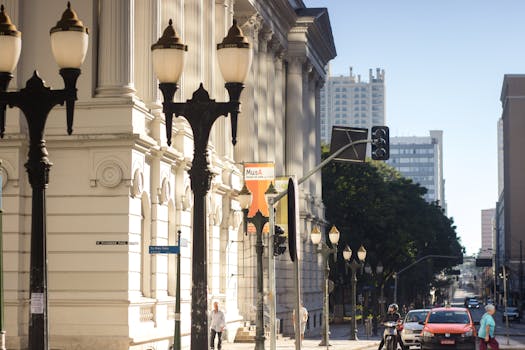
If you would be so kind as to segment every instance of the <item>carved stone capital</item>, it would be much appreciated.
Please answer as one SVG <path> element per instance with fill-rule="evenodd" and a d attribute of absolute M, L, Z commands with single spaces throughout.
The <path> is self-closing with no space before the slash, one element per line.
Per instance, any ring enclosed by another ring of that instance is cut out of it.
<path fill-rule="evenodd" d="M 286 59 L 288 63 L 289 71 L 289 73 L 294 74 L 303 74 L 303 70 L 304 64 L 306 61 L 305 57 L 295 56 L 288 56 Z"/>
<path fill-rule="evenodd" d="M 260 31 L 259 32 L 259 51 L 263 52 L 267 52 L 271 50 L 270 45 L 271 45 L 271 41 L 274 34 L 270 27 L 263 25 Z"/>

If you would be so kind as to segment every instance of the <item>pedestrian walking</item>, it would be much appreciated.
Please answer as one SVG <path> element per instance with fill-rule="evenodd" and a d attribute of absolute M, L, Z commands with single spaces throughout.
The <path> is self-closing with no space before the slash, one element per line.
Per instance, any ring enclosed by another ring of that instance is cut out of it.
<path fill-rule="evenodd" d="M 308 320 L 308 312 L 306 308 L 301 301 L 300 308 L 300 332 L 301 341 L 304 340 L 304 334 L 306 329 L 306 325 Z M 295 330 L 295 326 L 296 322 L 295 315 L 295 310 L 294 308 L 292 316 L 294 328 L 294 332 Z"/>
<path fill-rule="evenodd" d="M 217 350 L 221 350 L 222 344 L 222 333 L 225 327 L 225 317 L 223 312 L 219 308 L 219 304 L 217 301 L 213 303 L 214 307 L 211 313 L 210 318 L 210 349 L 214 349 L 215 338 L 216 334 L 218 339 L 217 346 Z"/>
<path fill-rule="evenodd" d="M 479 340 L 479 350 L 487 350 L 487 345 L 493 350 L 499 350 L 499 344 L 494 336 L 495 325 L 495 321 L 493 317 L 495 311 L 495 307 L 492 303 L 485 306 L 486 313 L 482 317 L 480 321 L 480 326 L 478 334 Z"/>

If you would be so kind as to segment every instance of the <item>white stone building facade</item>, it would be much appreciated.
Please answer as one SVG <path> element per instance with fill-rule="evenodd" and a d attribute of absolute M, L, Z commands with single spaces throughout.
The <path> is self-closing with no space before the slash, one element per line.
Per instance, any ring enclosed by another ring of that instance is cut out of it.
<path fill-rule="evenodd" d="M 242 97 L 237 147 L 231 146 L 230 118 L 222 118 L 214 125 L 209 146 L 209 158 L 214 176 L 207 200 L 208 234 L 208 302 L 218 300 L 226 313 L 228 341 L 232 341 L 237 328 L 245 321 L 255 321 L 255 237 L 247 236 L 241 230 L 242 215 L 236 196 L 242 184 L 242 162 L 275 161 L 276 175 L 293 174 L 299 178 L 320 161 L 320 90 L 324 83 L 326 65 L 336 54 L 326 9 L 307 9 L 301 0 L 83 0 L 73 2 L 72 7 L 90 30 L 90 44 L 79 81 L 73 135 L 67 137 L 64 108 L 56 108 L 50 113 L 46 128 L 46 139 L 52 166 L 47 194 L 47 225 L 50 344 L 55 349 L 168 349 L 173 337 L 175 287 L 175 255 L 148 255 L 148 245 L 173 245 L 179 228 L 188 246 L 181 248 L 181 302 L 183 347 L 189 347 L 191 286 L 191 254 L 192 238 L 192 196 L 188 174 L 193 155 L 192 133 L 187 122 L 180 118 L 174 120 L 172 147 L 167 147 L 161 97 L 152 69 L 150 45 L 156 41 L 170 18 L 184 42 L 189 46 L 185 68 L 175 100 L 186 101 L 202 82 L 212 98 L 226 102 L 228 97 L 216 60 L 215 45 L 222 40 L 235 17 L 253 46 L 254 60 Z M 3 221 L 5 301 L 7 344 L 8 349 L 26 349 L 29 314 L 29 269 L 31 218 L 31 191 L 24 166 L 28 150 L 27 127 L 19 109 L 7 109 L 6 136 L 0 142 L 3 175 Z M 50 87 L 61 88 L 62 82 L 50 50 L 48 34 L 66 6 L 63 0 L 4 0 L 5 9 L 22 34 L 22 56 L 10 88 L 21 89 L 35 68 Z M 303 253 L 303 300 L 310 312 L 310 332 L 321 329 L 322 289 L 322 268 L 308 235 L 314 225 L 325 226 L 320 173 L 301 185 L 301 232 Z M 286 254 L 277 261 L 277 317 L 282 320 L 281 331 L 291 333 L 292 267 Z M 97 241 L 127 241 L 128 245 L 100 245 Z"/>

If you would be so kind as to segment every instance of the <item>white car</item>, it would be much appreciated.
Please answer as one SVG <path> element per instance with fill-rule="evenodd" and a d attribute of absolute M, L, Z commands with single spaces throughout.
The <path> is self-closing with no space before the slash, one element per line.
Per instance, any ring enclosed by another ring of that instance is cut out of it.
<path fill-rule="evenodd" d="M 421 330 L 422 332 L 423 326 L 419 322 L 424 322 L 430 309 L 415 309 L 408 312 L 405 317 L 403 323 L 403 329 L 401 332 L 401 336 L 404 346 L 404 350 L 407 350 L 413 348 L 420 348 Z"/>
<path fill-rule="evenodd" d="M 520 322 L 520 314 L 518 308 L 514 307 L 507 307 L 503 313 L 503 317 L 502 318 L 503 322 L 506 322 L 506 318 L 508 317 L 509 321 L 515 321 Z"/>
<path fill-rule="evenodd" d="M 478 300 L 475 298 L 471 298 L 468 302 L 468 308 L 474 308 L 478 309 L 480 308 L 480 304 Z"/>

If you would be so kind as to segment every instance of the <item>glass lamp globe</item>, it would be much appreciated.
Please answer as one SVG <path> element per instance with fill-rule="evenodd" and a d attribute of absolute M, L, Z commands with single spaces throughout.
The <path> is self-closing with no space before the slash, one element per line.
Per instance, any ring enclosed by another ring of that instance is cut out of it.
<path fill-rule="evenodd" d="M 9 16 L 5 12 L 5 8 L 1 4 L 0 9 L 0 72 L 8 73 L 12 73 L 15 69 L 19 59 L 21 50 L 21 33 L 17 30 L 15 25 L 11 21 Z"/>
<path fill-rule="evenodd" d="M 349 261 L 352 255 L 352 251 L 348 245 L 347 245 L 343 251 L 343 255 L 344 259 L 348 261 L 348 259 Z"/>
<path fill-rule="evenodd" d="M 383 272 L 383 266 L 381 262 L 379 262 L 376 267 L 376 271 L 379 275 L 380 274 Z"/>
<path fill-rule="evenodd" d="M 234 18 L 232 27 L 229 30 L 227 35 L 220 44 L 217 44 L 217 56 L 220 70 L 226 83 L 243 83 L 245 80 L 251 65 L 253 54 L 250 44 L 247 39 L 243 34 L 241 29 L 237 24 L 237 22 Z"/>
<path fill-rule="evenodd" d="M 321 236 L 322 238 L 321 232 L 318 226 L 314 226 L 314 227 L 311 232 L 310 237 L 313 244 L 318 245 L 321 241 Z"/>
<path fill-rule="evenodd" d="M 270 206 L 270 198 L 273 198 L 278 195 L 278 193 L 273 184 L 273 182 L 271 182 L 266 192 L 265 193 L 265 200 L 267 205 Z M 269 210 L 271 209 L 270 207 Z"/>
<path fill-rule="evenodd" d="M 88 45 L 88 28 L 84 27 L 82 21 L 80 21 L 75 12 L 71 8 L 70 2 L 67 2 L 67 8 L 60 19 L 57 23 L 55 27 L 51 28 L 50 32 L 51 46 L 52 52 L 56 62 L 60 68 L 80 68 L 86 56 Z"/>
<path fill-rule="evenodd" d="M 339 240 L 340 236 L 340 231 L 339 233 L 338 229 L 334 226 L 333 225 L 329 232 L 329 239 L 332 244 L 337 244 Z"/>
<path fill-rule="evenodd" d="M 170 18 L 168 26 L 165 29 L 162 35 L 157 42 L 151 46 L 153 69 L 160 83 L 178 83 L 184 67 L 186 53 L 188 49 L 187 45 L 183 44 L 181 40 L 178 36 L 173 27 L 173 22 Z"/>
<path fill-rule="evenodd" d="M 244 184 L 240 192 L 239 191 L 238 200 L 240 204 L 241 208 L 241 209 L 246 210 L 251 206 L 253 195 L 246 186 L 246 184 Z"/>
<path fill-rule="evenodd" d="M 357 254 L 360 261 L 364 261 L 366 257 L 366 250 L 362 244 L 361 246 L 358 250 Z"/>

